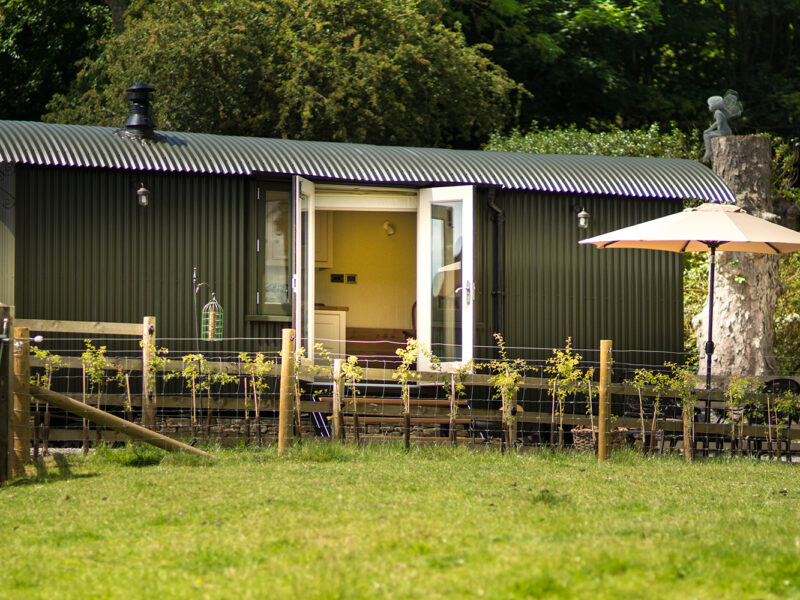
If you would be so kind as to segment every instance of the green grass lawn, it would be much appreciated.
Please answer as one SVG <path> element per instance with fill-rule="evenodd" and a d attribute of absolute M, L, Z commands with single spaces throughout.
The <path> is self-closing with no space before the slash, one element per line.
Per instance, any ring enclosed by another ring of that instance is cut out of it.
<path fill-rule="evenodd" d="M 617 453 L 603 466 L 586 454 L 506 454 L 465 448 L 425 447 L 405 454 L 399 446 L 377 445 L 364 448 L 306 443 L 279 459 L 274 449 L 215 451 L 222 459 L 211 464 L 185 455 L 164 455 L 154 450 L 107 450 L 61 460 L 0 490 L 0 598 L 160 598 L 773 598 L 800 597 L 800 482 L 798 466 L 743 460 L 716 460 L 688 464 L 667 456 L 649 460 L 630 452 Z"/>

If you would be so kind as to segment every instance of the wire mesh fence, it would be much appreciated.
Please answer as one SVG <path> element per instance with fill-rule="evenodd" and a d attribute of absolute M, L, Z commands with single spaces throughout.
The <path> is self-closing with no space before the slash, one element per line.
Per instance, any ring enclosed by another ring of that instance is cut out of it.
<path fill-rule="evenodd" d="M 415 360 L 402 376 L 404 343 L 383 341 L 375 353 L 333 356 L 324 351 L 324 339 L 311 361 L 296 353 L 297 368 L 291 382 L 293 436 L 373 441 L 408 439 L 413 443 L 460 443 L 523 449 L 545 447 L 597 451 L 599 423 L 599 349 L 490 347 L 479 348 L 486 357 L 461 365 L 443 364 L 429 356 L 430 369 L 417 372 Z M 211 342 L 180 339 L 198 347 L 198 352 L 169 353 L 170 339 L 160 339 L 151 349 L 150 365 L 144 362 L 140 340 L 115 336 L 48 335 L 45 344 L 35 345 L 30 361 L 32 382 L 135 425 L 144 426 L 147 401 L 153 401 L 156 415 L 148 430 L 191 445 L 207 442 L 229 446 L 274 444 L 278 435 L 279 411 L 280 338 L 243 340 L 249 348 L 256 342 L 264 352 L 218 351 Z M 694 387 L 688 397 L 676 389 L 675 369 L 688 357 L 676 353 L 674 367 L 626 361 L 628 355 L 642 356 L 642 351 L 619 349 L 613 351 L 613 375 L 610 387 L 611 438 L 614 445 L 629 445 L 647 452 L 741 453 L 777 456 L 788 461 L 797 450 L 800 381 L 788 376 L 756 381 L 739 398 L 725 387 L 708 391 Z M 55 445 L 87 448 L 97 443 L 115 443 L 130 439 L 131 430 L 96 425 L 76 410 L 61 410 L 34 393 L 30 414 L 32 451 L 37 454 Z M 334 362 L 348 359 L 362 371 L 358 377 L 336 372 Z M 514 358 L 520 354 L 542 356 L 535 360 Z M 635 379 L 639 373 L 648 373 L 650 378 Z"/>

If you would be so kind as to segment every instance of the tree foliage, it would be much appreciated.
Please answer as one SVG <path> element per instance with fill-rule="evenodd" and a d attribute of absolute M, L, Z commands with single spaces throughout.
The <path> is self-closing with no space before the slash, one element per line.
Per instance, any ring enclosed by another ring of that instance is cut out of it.
<path fill-rule="evenodd" d="M 449 23 L 460 23 L 469 43 L 487 42 L 495 46 L 491 57 L 534 95 L 523 104 L 522 122 L 537 119 L 547 126 L 574 124 L 591 128 L 616 124 L 629 129 L 658 121 L 661 125 L 674 121 L 683 129 L 701 128 L 709 118 L 705 99 L 734 87 L 745 101 L 745 116 L 735 124 L 743 131 L 768 129 L 786 135 L 800 127 L 800 81 L 796 76 L 800 39 L 800 0 L 566 0 L 430 0 L 426 6 Z"/>
<path fill-rule="evenodd" d="M 523 115 L 524 120 L 539 119 L 548 126 L 573 122 L 583 125 L 596 121 L 611 123 L 619 115 L 625 115 L 624 108 L 639 82 L 631 73 L 642 60 L 641 50 L 649 46 L 651 33 L 662 21 L 658 0 L 458 0 L 432 0 L 430 10 L 443 10 L 445 21 L 461 23 L 468 40 L 493 44 L 493 58 L 508 69 L 510 74 L 533 94 Z"/>
<path fill-rule="evenodd" d="M 700 158 L 699 133 L 687 134 L 674 127 L 669 132 L 662 132 L 657 123 L 644 128 L 628 130 L 613 126 L 606 131 L 594 132 L 571 125 L 564 128 L 540 128 L 535 121 L 532 128 L 524 133 L 516 129 L 506 136 L 495 132 L 483 149 L 491 151 L 506 151 L 548 154 L 565 154 L 681 158 Z"/>
<path fill-rule="evenodd" d="M 66 89 L 79 70 L 77 62 L 84 57 L 97 55 L 100 50 L 99 40 L 107 33 L 110 22 L 109 12 L 102 0 L 0 0 L 0 71 L 3 75 L 3 84 L 0 88 L 0 119 L 39 120 L 47 103 L 55 92 Z"/>
<path fill-rule="evenodd" d="M 194 73 L 193 90 L 172 93 L 170 108 L 195 107 L 194 98 L 208 92 L 209 106 L 198 110 L 224 131 L 325 139 L 372 139 L 394 143 L 465 146 L 513 117 L 518 104 L 509 98 L 513 78 L 531 93 L 518 95 L 522 124 L 536 120 L 548 127 L 572 124 L 598 131 L 612 125 L 634 129 L 657 121 L 663 127 L 675 122 L 682 130 L 703 129 L 711 120 L 704 100 L 731 87 L 739 91 L 745 105 L 744 116 L 733 123 L 737 132 L 770 131 L 788 137 L 800 129 L 800 80 L 797 76 L 800 0 L 389 0 L 370 2 L 319 0 L 198 0 L 133 0 L 127 11 L 128 34 L 120 26 L 120 15 L 129 0 L 52 0 L 0 0 L 7 95 L 0 107 L 5 117 L 38 118 L 43 103 L 55 92 L 63 92 L 83 56 L 91 59 L 70 92 L 54 101 L 52 118 L 117 124 L 123 102 L 118 92 L 138 78 L 157 85 L 163 96 L 165 83 L 184 89 Z M 106 57 L 94 62 L 112 16 L 115 28 Z M 194 130 L 211 130 L 200 117 Z"/>
<path fill-rule="evenodd" d="M 49 121 L 112 125 L 122 125 L 126 111 L 123 90 L 138 79 L 157 88 L 156 117 L 160 129 L 339 141 L 432 146 L 471 146 L 486 138 L 492 130 L 504 126 L 514 111 L 514 102 L 521 89 L 485 56 L 486 46 L 468 46 L 460 33 L 417 11 L 415 0 L 379 0 L 367 3 L 356 0 L 278 0 L 271 2 L 228 0 L 159 0 L 131 6 L 124 31 L 110 38 L 101 57 L 85 65 L 68 94 L 56 96 L 50 106 Z"/>

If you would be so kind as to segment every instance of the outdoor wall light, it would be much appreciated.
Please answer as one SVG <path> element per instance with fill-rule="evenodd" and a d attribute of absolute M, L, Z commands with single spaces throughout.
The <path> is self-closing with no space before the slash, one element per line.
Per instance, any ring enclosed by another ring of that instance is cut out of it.
<path fill-rule="evenodd" d="M 151 191 L 145 187 L 143 183 L 141 183 L 139 188 L 136 193 L 139 206 L 143 207 L 147 207 L 150 202 Z"/>
<path fill-rule="evenodd" d="M 573 205 L 573 210 L 576 214 L 578 222 L 578 228 L 583 229 L 588 229 L 590 215 L 583 206 Z"/>

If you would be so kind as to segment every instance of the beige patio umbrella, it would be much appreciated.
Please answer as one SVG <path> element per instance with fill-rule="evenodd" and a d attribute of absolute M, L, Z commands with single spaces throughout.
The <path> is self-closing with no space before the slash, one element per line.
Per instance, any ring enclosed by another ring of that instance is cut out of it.
<path fill-rule="evenodd" d="M 749 214 L 735 205 L 707 203 L 684 211 L 580 241 L 581 244 L 593 244 L 600 248 L 636 248 L 682 252 L 710 251 L 708 340 L 705 349 L 707 357 L 706 387 L 710 389 L 712 356 L 714 349 L 712 338 L 715 266 L 716 250 L 770 254 L 782 254 L 800 250 L 800 233 Z"/>

